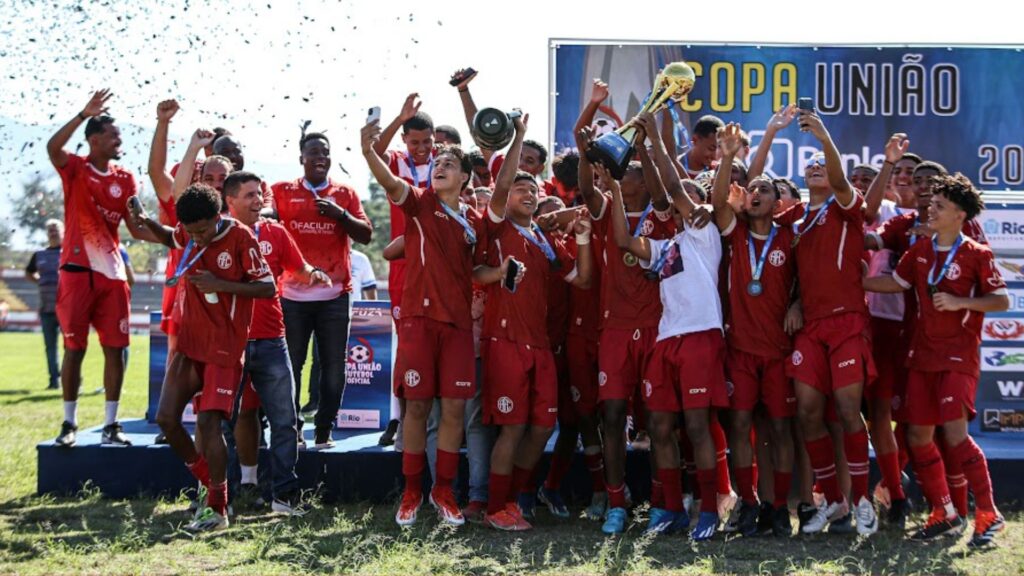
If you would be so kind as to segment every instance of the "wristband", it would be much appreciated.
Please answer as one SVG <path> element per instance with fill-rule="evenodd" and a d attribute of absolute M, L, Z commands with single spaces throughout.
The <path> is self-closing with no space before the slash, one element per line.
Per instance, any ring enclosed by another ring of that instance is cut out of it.
<path fill-rule="evenodd" d="M 83 115 L 80 111 L 77 115 L 78 118 L 82 121 L 86 121 L 88 120 L 88 116 Z"/>
<path fill-rule="evenodd" d="M 581 246 L 590 244 L 590 232 L 582 234 L 575 234 L 576 242 L 577 246 Z"/>
<path fill-rule="evenodd" d="M 883 166 L 887 164 L 890 165 L 894 166 L 894 162 L 893 162 L 886 160 L 883 162 Z"/>
<path fill-rule="evenodd" d="M 461 93 L 468 92 L 468 88 L 460 88 L 462 89 L 458 89 L 458 93 L 459 91 Z"/>

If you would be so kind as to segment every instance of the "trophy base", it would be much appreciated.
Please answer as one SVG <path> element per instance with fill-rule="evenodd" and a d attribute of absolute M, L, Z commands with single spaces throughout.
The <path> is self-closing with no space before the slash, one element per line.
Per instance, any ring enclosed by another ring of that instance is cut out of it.
<path fill-rule="evenodd" d="M 599 163 L 609 170 L 613 178 L 620 181 L 624 176 L 629 164 L 635 153 L 635 149 L 631 143 L 617 133 L 609 133 L 594 141 L 585 152 L 585 157 L 592 163 Z"/>

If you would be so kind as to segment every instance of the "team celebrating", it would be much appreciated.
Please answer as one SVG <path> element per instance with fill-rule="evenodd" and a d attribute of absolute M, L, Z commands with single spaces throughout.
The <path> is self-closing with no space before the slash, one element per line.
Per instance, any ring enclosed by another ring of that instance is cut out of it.
<path fill-rule="evenodd" d="M 384 251 L 398 341 L 394 372 L 404 487 L 394 520 L 401 526 L 413 525 L 424 502 L 425 473 L 433 479 L 426 497 L 445 524 L 481 523 L 499 530 L 529 530 L 541 506 L 557 519 L 571 516 L 560 489 L 580 445 L 593 493 L 582 514 L 611 535 L 626 531 L 634 502 L 626 481 L 626 449 L 650 439 L 649 533 L 687 533 L 697 542 L 723 532 L 784 537 L 800 534 L 903 531 L 910 512 L 903 471 L 909 464 L 932 513 L 909 537 L 919 541 L 963 534 L 969 518 L 968 491 L 974 496 L 972 548 L 987 546 L 1006 523 L 994 504 L 986 457 L 968 433 L 980 370 L 979 351 L 983 314 L 1008 309 L 1009 295 L 976 218 L 985 205 L 969 179 L 910 152 L 908 135 L 897 132 L 885 143 L 882 167 L 860 164 L 845 174 L 839 148 L 813 107 L 788 105 L 772 116 L 754 153 L 742 127 L 707 114 L 692 124 L 688 142 L 678 142 L 671 115 L 645 112 L 636 117 L 636 157 L 621 175 L 588 158 L 609 86 L 597 79 L 575 127 L 576 148 L 551 159 L 551 179 L 543 179 L 549 151 L 527 135 L 530 115 L 511 113 L 512 142 L 498 146 L 471 129 L 477 149 L 465 152 L 457 129 L 435 125 L 413 93 L 387 126 L 373 113 L 360 133 L 361 154 L 391 203 L 391 242 Z M 161 101 L 147 169 L 161 209 L 153 217 L 141 206 L 135 177 L 119 165 L 121 134 L 106 109 L 112 94 L 104 89 L 50 139 L 46 149 L 63 182 L 66 219 L 56 309 L 66 344 L 62 371 L 64 419 L 56 444 L 72 447 L 76 440 L 78 392 L 90 325 L 97 331 L 105 360 L 106 415 L 102 443 L 130 445 L 117 419 L 128 335 L 129 293 L 117 233 L 122 219 L 133 237 L 169 247 L 162 327 L 170 347 L 157 418 L 163 437 L 201 486 L 190 531 L 227 528 L 233 502 L 248 491 L 261 501 L 256 464 L 264 420 L 270 429 L 271 510 L 297 516 L 305 511 L 295 469 L 302 438 L 301 380 L 312 336 L 318 384 L 313 449 L 331 448 L 333 424 L 344 394 L 352 289 L 352 243 L 367 244 L 375 232 L 354 189 L 329 177 L 331 144 L 323 133 L 303 131 L 299 146 L 302 176 L 273 184 L 246 170 L 242 142 L 227 130 L 196 130 L 181 162 L 168 170 L 168 130 L 179 104 Z M 820 149 L 802 168 L 807 192 L 765 171 L 773 138 L 793 125 L 816 139 Z M 471 128 L 478 111 L 469 88 L 477 73 L 466 68 L 451 77 Z M 459 458 L 466 447 L 468 503 L 459 506 Z M 84 122 L 87 157 L 63 149 Z M 537 467 L 556 428 L 558 436 L 544 477 Z M 189 402 L 198 416 L 194 438 L 181 423 Z M 869 438 L 882 478 L 869 487 Z M 236 461 L 242 477 L 229 490 L 229 472 Z"/>

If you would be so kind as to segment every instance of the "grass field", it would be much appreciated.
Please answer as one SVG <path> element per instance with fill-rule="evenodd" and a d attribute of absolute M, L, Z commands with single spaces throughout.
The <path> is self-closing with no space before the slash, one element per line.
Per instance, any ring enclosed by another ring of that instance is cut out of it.
<path fill-rule="evenodd" d="M 62 415 L 59 393 L 42 390 L 46 382 L 41 335 L 1 333 L 0 338 L 0 492 L 0 573 L 47 574 L 70 573 L 109 574 L 256 573 L 457 574 L 544 574 L 871 573 L 1024 574 L 1024 517 L 1014 512 L 997 548 L 969 554 L 965 537 L 956 542 L 914 543 L 883 532 L 866 541 L 851 537 L 816 536 L 808 538 L 727 540 L 719 536 L 709 543 L 694 546 L 682 537 L 644 538 L 637 523 L 622 538 L 605 538 L 597 525 L 581 520 L 558 523 L 542 512 L 534 532 L 508 535 L 470 525 L 456 532 L 439 526 L 426 507 L 416 528 L 402 531 L 393 524 L 393 507 L 368 505 L 318 506 L 303 519 L 287 519 L 266 515 L 240 515 L 226 532 L 194 538 L 180 529 L 189 520 L 184 499 L 109 500 L 87 489 L 74 498 L 36 497 L 36 443 L 56 436 Z M 133 352 L 122 404 L 123 417 L 142 417 L 146 401 L 147 337 L 132 337 Z M 102 419 L 102 395 L 93 393 L 98 386 L 102 359 L 95 341 L 86 361 L 84 394 L 80 404 L 80 423 L 90 428 Z"/>

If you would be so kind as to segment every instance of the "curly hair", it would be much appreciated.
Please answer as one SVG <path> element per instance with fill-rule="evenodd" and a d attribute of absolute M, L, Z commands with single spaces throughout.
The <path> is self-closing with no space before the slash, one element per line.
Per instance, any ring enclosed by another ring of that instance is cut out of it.
<path fill-rule="evenodd" d="M 216 217 L 221 211 L 221 196 L 213 187 L 200 183 L 190 185 L 178 199 L 175 205 L 178 218 L 182 224 L 191 224 Z"/>
<path fill-rule="evenodd" d="M 970 220 L 979 215 L 984 208 L 984 203 L 981 197 L 981 193 L 966 176 L 958 172 L 952 175 L 938 175 L 931 178 L 931 188 L 933 195 L 941 195 L 955 204 L 966 213 L 966 219 Z"/>

